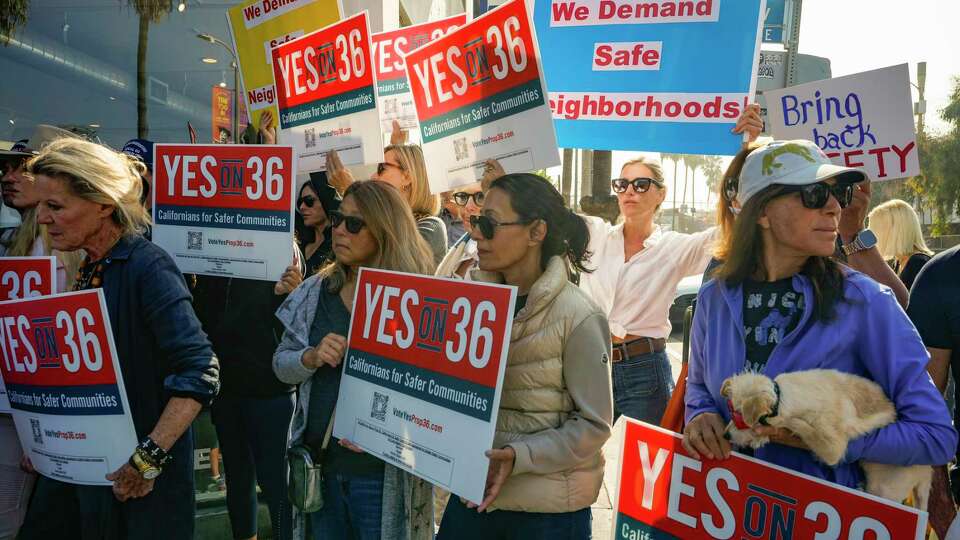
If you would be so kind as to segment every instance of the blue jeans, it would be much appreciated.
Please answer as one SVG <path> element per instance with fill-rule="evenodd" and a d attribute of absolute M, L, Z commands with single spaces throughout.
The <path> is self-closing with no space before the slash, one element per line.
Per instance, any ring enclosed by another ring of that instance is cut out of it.
<path fill-rule="evenodd" d="M 216 429 L 224 465 L 227 507 L 234 538 L 250 538 L 257 534 L 257 501 L 256 486 L 260 486 L 270 512 L 273 537 L 277 540 L 288 540 L 292 533 L 292 511 L 287 498 L 287 473 L 286 450 L 288 446 L 288 431 L 294 408 L 293 393 L 267 398 L 249 398 L 221 396 L 212 405 L 212 419 Z"/>
<path fill-rule="evenodd" d="M 367 477 L 345 475 L 333 472 L 324 476 L 324 505 L 322 509 L 309 515 L 313 538 L 317 540 L 380 540 L 383 485 L 383 476 Z"/>
<path fill-rule="evenodd" d="M 457 495 L 452 495 L 446 508 L 436 540 L 589 540 L 592 536 L 592 516 L 590 507 L 573 512 L 553 513 L 540 513 L 498 510 L 490 512 L 478 513 L 476 509 L 467 508 Z"/>
<path fill-rule="evenodd" d="M 656 425 L 660 423 L 674 387 L 671 368 L 666 350 L 624 359 L 612 365 L 614 404 L 614 422 L 622 415 Z"/>

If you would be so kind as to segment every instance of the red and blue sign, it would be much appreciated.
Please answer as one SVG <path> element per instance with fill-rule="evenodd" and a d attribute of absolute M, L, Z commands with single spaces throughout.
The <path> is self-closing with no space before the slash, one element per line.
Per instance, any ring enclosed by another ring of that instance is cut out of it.
<path fill-rule="evenodd" d="M 345 357 L 345 372 L 356 377 L 485 421 L 489 420 L 494 410 L 494 398 L 506 346 L 505 337 L 512 321 L 510 289 L 391 272 L 363 269 L 359 275 L 352 319 L 349 347 Z"/>
<path fill-rule="evenodd" d="M 923 539 L 926 528 L 927 513 L 736 453 L 726 460 L 695 460 L 683 449 L 680 435 L 628 418 L 623 438 L 615 521 L 615 539 L 653 539 L 767 538 L 774 539 L 807 538 L 856 539 Z"/>

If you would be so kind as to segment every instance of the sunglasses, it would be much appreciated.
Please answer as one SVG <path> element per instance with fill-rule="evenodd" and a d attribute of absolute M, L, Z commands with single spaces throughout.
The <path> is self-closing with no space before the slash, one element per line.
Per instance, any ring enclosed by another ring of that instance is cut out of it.
<path fill-rule="evenodd" d="M 822 209 L 827 203 L 831 195 L 837 200 L 841 208 L 846 208 L 852 201 L 854 189 L 854 184 L 841 182 L 831 185 L 825 182 L 819 182 L 800 186 L 784 186 L 784 193 L 791 193 L 800 192 L 802 203 L 807 209 Z"/>
<path fill-rule="evenodd" d="M 495 235 L 498 227 L 518 225 L 526 225 L 536 220 L 535 219 L 527 220 L 520 220 L 512 222 L 498 222 L 487 216 L 481 215 L 479 216 L 470 216 L 470 223 L 472 227 L 480 231 L 481 235 L 487 240 L 491 240 Z"/>
<path fill-rule="evenodd" d="M 380 162 L 377 166 L 377 175 L 379 176 L 384 174 L 388 167 L 394 167 L 402 171 L 405 169 L 402 166 L 395 164 L 387 162 Z"/>
<path fill-rule="evenodd" d="M 482 206 L 485 198 L 485 194 L 481 191 L 476 193 L 457 192 L 452 195 L 454 202 L 459 206 L 466 206 L 471 197 L 476 206 Z"/>
<path fill-rule="evenodd" d="M 648 192 L 652 183 L 662 189 L 665 185 L 661 182 L 651 178 L 636 178 L 632 179 L 620 178 L 616 178 L 611 181 L 611 186 L 615 193 L 621 194 L 626 192 L 628 187 L 632 185 L 635 192 L 640 193 Z"/>
<path fill-rule="evenodd" d="M 366 226 L 365 221 L 361 218 L 354 216 L 347 216 L 338 211 L 333 211 L 329 213 L 332 228 L 335 229 L 339 227 L 342 223 L 346 225 L 346 230 L 351 234 L 356 234 L 360 232 L 362 228 Z"/>
<path fill-rule="evenodd" d="M 307 195 L 298 198 L 296 207 L 299 209 L 301 205 L 306 205 L 307 208 L 313 208 L 314 204 L 317 202 L 317 198 L 311 195 Z"/>

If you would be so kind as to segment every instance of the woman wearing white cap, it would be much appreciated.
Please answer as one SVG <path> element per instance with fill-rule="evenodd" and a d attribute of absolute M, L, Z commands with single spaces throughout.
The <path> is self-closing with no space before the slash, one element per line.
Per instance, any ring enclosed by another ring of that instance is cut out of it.
<path fill-rule="evenodd" d="M 830 369 L 861 376 L 876 382 L 896 407 L 897 421 L 851 440 L 839 462 L 829 466 L 818 459 L 796 435 L 783 429 L 753 424 L 754 434 L 768 436 L 772 443 L 753 451 L 756 458 L 849 487 L 857 487 L 864 479 L 858 460 L 898 465 L 940 465 L 953 458 L 958 440 L 943 399 L 925 371 L 929 357 L 919 336 L 889 288 L 833 260 L 842 209 L 852 203 L 856 183 L 866 178 L 860 170 L 837 166 L 810 140 L 775 141 L 749 154 L 735 175 L 740 179 L 737 200 L 741 209 L 718 254 L 723 261 L 712 280 L 701 289 L 691 335 L 691 353 L 685 398 L 686 416 L 683 445 L 694 458 L 726 459 L 731 449 L 723 434 L 732 413 L 722 390 L 725 379 L 749 369 L 773 379 L 780 374 L 814 369 Z M 781 399 L 805 399 L 777 391 L 772 381 L 769 388 Z"/>

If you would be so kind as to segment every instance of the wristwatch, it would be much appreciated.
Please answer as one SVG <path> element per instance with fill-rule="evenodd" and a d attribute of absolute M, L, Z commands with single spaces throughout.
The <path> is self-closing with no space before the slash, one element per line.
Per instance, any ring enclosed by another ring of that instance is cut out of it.
<path fill-rule="evenodd" d="M 876 247 L 877 241 L 877 236 L 869 229 L 864 229 L 857 234 L 852 241 L 843 245 L 842 250 L 847 257 L 858 252 Z"/>
<path fill-rule="evenodd" d="M 129 460 L 129 464 L 146 480 L 152 480 L 156 478 L 161 474 L 162 470 L 160 467 L 152 462 L 146 452 L 138 446 Z"/>

